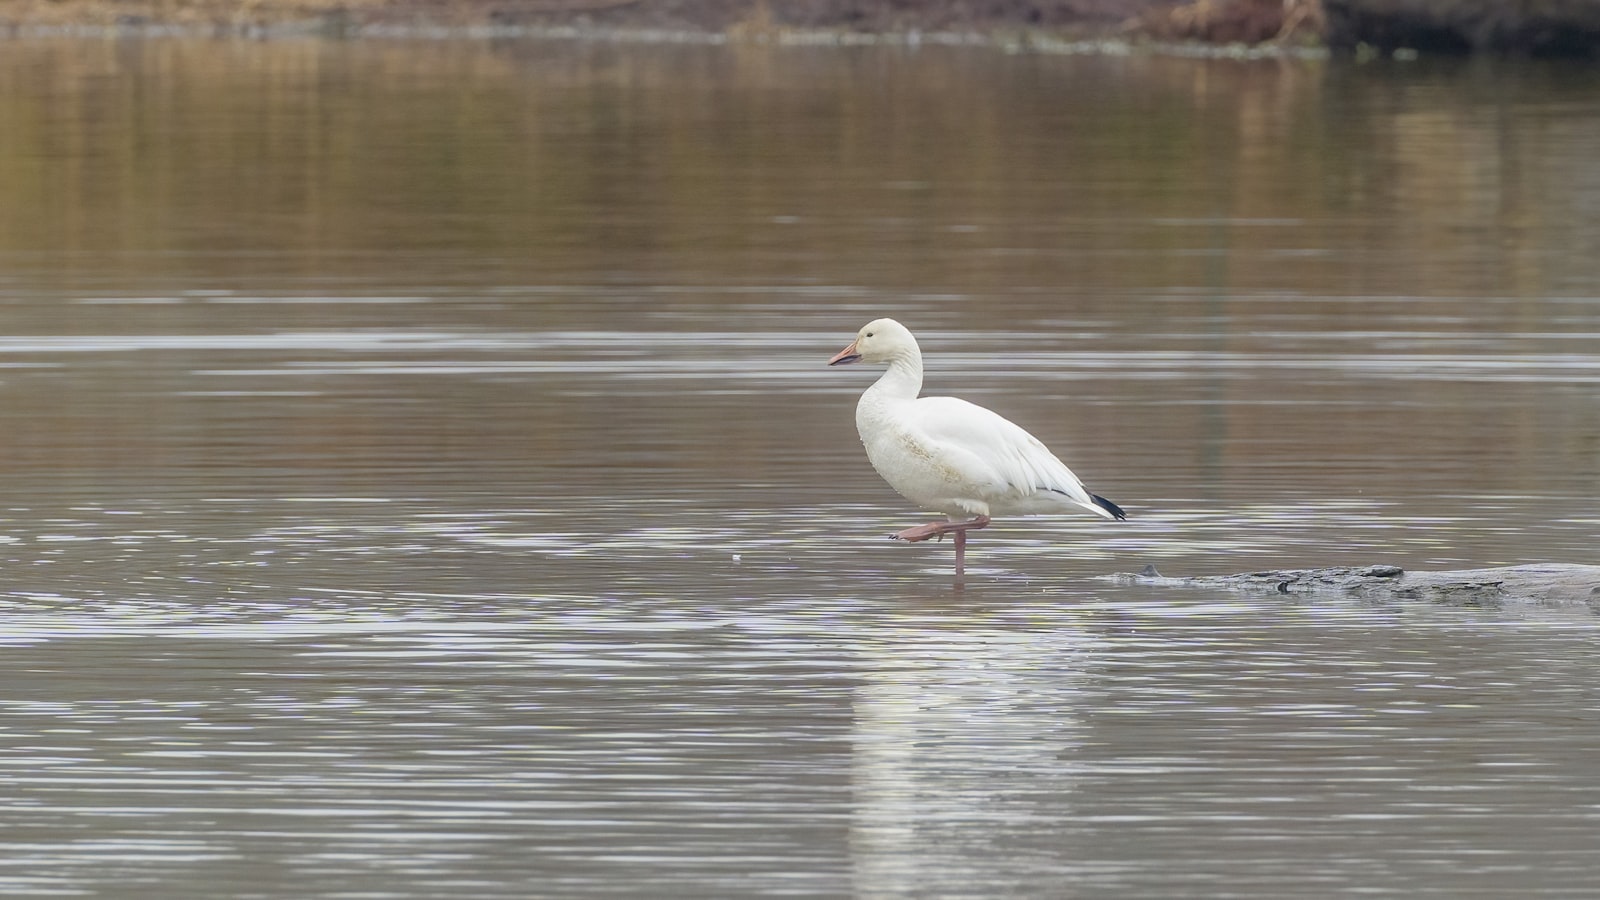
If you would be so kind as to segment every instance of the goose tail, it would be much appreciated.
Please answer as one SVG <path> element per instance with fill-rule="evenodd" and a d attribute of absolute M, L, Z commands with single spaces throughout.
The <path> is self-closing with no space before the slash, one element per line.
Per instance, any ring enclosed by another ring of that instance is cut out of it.
<path fill-rule="evenodd" d="M 1126 520 L 1127 516 L 1124 510 L 1113 502 L 1099 495 L 1089 494 L 1094 505 L 1116 520 Z"/>

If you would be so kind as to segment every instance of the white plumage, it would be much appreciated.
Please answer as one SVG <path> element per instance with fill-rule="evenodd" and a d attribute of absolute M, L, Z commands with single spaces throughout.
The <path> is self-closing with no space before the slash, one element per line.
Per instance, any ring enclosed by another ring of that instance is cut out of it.
<path fill-rule="evenodd" d="M 888 318 L 873 321 L 861 329 L 854 342 L 830 360 L 830 366 L 862 361 L 888 365 L 887 371 L 861 397 L 855 414 L 858 431 L 874 469 L 900 494 L 919 505 L 946 514 L 952 521 L 909 528 L 893 536 L 913 542 L 953 532 L 956 536 L 957 574 L 963 571 L 965 531 L 986 526 L 992 515 L 1030 515 L 1085 510 L 1108 519 L 1126 517 L 1117 505 L 1089 492 L 1073 472 L 1026 430 L 990 410 L 953 397 L 918 397 L 922 384 L 921 351 L 912 333 L 897 321 Z M 970 515 L 971 521 L 955 521 Z"/>

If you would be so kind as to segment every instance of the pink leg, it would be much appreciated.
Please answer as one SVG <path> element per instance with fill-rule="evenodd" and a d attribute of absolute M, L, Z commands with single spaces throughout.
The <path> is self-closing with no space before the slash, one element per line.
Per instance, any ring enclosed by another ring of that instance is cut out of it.
<path fill-rule="evenodd" d="M 912 527 L 890 535 L 891 539 L 917 542 L 951 533 L 963 534 L 966 530 L 983 528 L 990 524 L 991 520 L 988 516 L 979 516 L 968 522 L 938 522 Z"/>
<path fill-rule="evenodd" d="M 909 528 L 891 535 L 892 539 L 916 542 L 942 536 L 947 533 L 955 533 L 954 543 L 956 557 L 955 574 L 959 577 L 964 574 L 964 561 L 967 530 L 986 528 L 992 520 L 987 516 L 979 516 L 967 522 L 938 522 Z"/>

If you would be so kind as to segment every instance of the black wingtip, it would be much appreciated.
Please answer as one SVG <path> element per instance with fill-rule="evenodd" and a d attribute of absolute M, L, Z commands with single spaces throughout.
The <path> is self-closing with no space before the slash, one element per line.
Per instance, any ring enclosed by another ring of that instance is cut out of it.
<path fill-rule="evenodd" d="M 1095 505 L 1107 511 L 1117 520 L 1126 520 L 1127 516 L 1123 509 L 1113 502 L 1101 496 L 1091 494 L 1091 498 Z"/>

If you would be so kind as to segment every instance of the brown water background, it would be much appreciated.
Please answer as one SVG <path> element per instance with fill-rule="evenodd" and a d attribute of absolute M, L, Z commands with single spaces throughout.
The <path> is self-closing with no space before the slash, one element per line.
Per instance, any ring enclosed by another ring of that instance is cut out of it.
<path fill-rule="evenodd" d="M 0 790 L 0 891 L 105 897 L 654 896 L 1584 896 L 1600 876 L 1600 629 L 1590 608 L 1460 607 L 1328 597 L 1256 597 L 1120 585 L 1098 576 L 1154 564 L 1170 575 L 1369 562 L 1438 569 L 1546 561 L 1594 563 L 1600 520 L 1600 71 L 1573 64 L 1288 62 L 1025 55 L 943 47 L 827 49 L 560 42 L 34 41 L 0 42 Z M 879 314 L 910 324 L 928 356 L 928 389 L 988 404 L 1041 436 L 1131 520 L 1011 519 L 974 535 L 966 590 L 952 590 L 948 544 L 891 545 L 882 535 L 926 519 L 877 480 L 855 439 L 851 408 L 872 373 L 822 363 Z"/>

